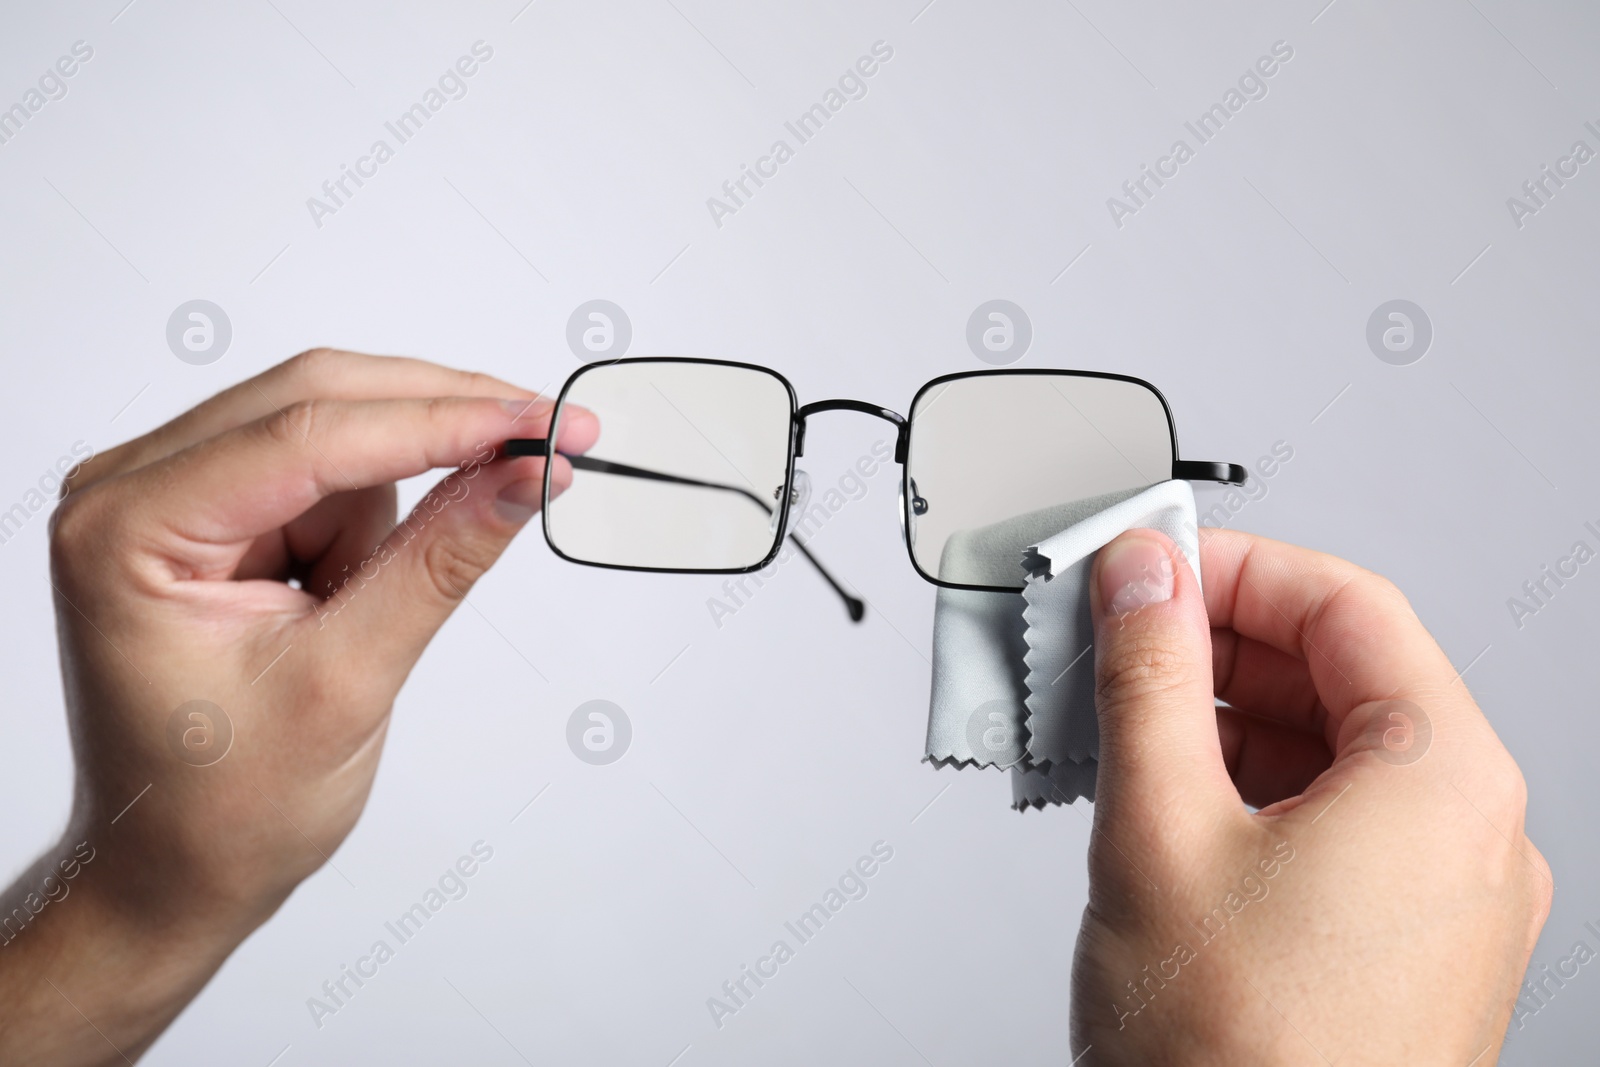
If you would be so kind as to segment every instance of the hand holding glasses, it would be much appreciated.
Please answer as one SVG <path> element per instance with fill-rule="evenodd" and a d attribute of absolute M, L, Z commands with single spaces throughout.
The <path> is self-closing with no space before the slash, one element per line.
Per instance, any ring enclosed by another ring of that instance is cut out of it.
<path fill-rule="evenodd" d="M 1236 464 L 1179 460 L 1171 411 L 1157 388 L 1137 378 L 1099 372 L 1001 369 L 935 377 L 915 393 L 908 418 L 864 401 L 835 399 L 799 406 L 790 382 L 773 370 L 745 363 L 700 359 L 648 357 L 585 365 L 560 390 L 548 438 L 508 440 L 506 454 L 547 456 L 568 403 L 589 410 L 601 421 L 600 457 L 571 455 L 572 485 L 552 501 L 547 463 L 542 525 L 550 548 L 564 559 L 587 565 L 662 572 L 747 573 L 770 564 L 787 534 L 844 600 L 853 620 L 865 610 L 823 567 L 790 528 L 800 501 L 795 460 L 803 455 L 807 418 L 820 411 L 851 410 L 881 418 L 896 426 L 894 460 L 902 465 L 901 524 L 911 562 L 921 577 L 942 587 L 1007 591 L 1022 588 L 1022 550 L 1065 527 L 1066 506 L 1097 496 L 1127 496 L 1170 478 L 1242 484 L 1246 471 Z"/>

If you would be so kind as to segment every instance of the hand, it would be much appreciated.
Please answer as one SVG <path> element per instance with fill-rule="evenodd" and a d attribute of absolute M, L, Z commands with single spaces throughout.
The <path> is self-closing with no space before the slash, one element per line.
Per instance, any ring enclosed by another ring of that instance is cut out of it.
<path fill-rule="evenodd" d="M 1204 595 L 1166 537 L 1134 530 L 1099 552 L 1092 584 L 1101 757 L 1089 863 L 1090 887 L 1073 973 L 1073 1052 L 1086 1064 L 1433 1064 L 1484 1067 L 1494 1062 L 1553 891 L 1549 867 L 1524 834 L 1525 787 L 1522 776 L 1450 664 L 1393 584 L 1342 560 L 1239 533 L 1205 530 L 1201 546 Z"/>
<path fill-rule="evenodd" d="M 62 843 L 16 883 L 3 906 L 27 908 L 0 948 L 0 1063 L 125 1063 L 145 1049 L 237 945 L 338 848 L 364 807 L 381 751 L 392 701 L 427 642 L 539 505 L 543 458 L 497 459 L 500 441 L 546 435 L 552 404 L 508 383 L 416 361 L 319 350 L 295 358 L 200 405 L 167 425 L 84 463 L 53 519 L 51 550 L 65 690 L 77 771 L 72 817 Z M 455 467 L 396 528 L 394 481 L 442 467 Z M 576 411 L 561 426 L 560 447 L 576 453 L 592 445 L 598 426 L 588 412 Z M 53 884 L 69 892 L 34 915 L 27 896 Z M 570 484 L 571 467 L 558 456 L 551 480 L 557 492 Z"/>

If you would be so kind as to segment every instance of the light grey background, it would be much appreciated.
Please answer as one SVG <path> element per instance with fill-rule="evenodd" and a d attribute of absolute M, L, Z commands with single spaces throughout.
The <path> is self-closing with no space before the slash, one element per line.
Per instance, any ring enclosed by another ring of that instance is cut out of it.
<path fill-rule="evenodd" d="M 1597 162 L 1518 229 L 1505 201 L 1600 121 L 1596 12 L 1578 1 L 1449 0 L 1178 4 L 648 0 L 600 5 L 548 0 L 426 4 L 107 0 L 8 7 L 0 20 L 0 106 L 8 106 L 79 39 L 95 56 L 0 152 L 0 316 L 6 352 L 0 511 L 80 439 L 100 449 L 154 426 L 218 389 L 317 343 L 423 356 L 545 387 L 574 368 L 565 321 L 584 300 L 613 299 L 632 317 L 632 354 L 692 354 L 766 362 L 791 377 L 803 400 L 843 394 L 901 407 L 929 376 L 983 366 L 966 346 L 966 319 L 986 299 L 1015 300 L 1032 318 L 1033 347 L 1015 364 L 1134 372 L 1158 383 L 1174 405 L 1185 456 L 1250 463 L 1287 441 L 1295 455 L 1228 524 L 1346 555 L 1397 580 L 1468 681 L 1530 780 L 1529 832 L 1554 866 L 1558 892 L 1535 966 L 1564 956 L 1600 911 L 1593 828 L 1599 570 L 1591 564 L 1519 630 L 1506 603 L 1600 519 L 1594 412 Z M 527 533 L 437 638 L 401 697 L 367 814 L 342 849 L 234 957 L 147 1058 L 151 1064 L 520 1063 L 1065 1063 L 1070 953 L 1084 897 L 1085 811 L 1012 814 L 1004 775 L 936 773 L 921 764 L 933 589 L 914 576 L 897 536 L 892 466 L 822 530 L 814 545 L 873 605 L 859 628 L 804 565 L 788 565 L 718 629 L 706 606 L 722 579 L 614 573 L 566 565 Z M 40 515 L 0 548 L 8 688 L 0 763 L 0 857 L 19 869 L 63 824 L 70 780 Z M 495 848 L 464 900 L 452 903 L 319 1031 L 305 1003 L 479 838 Z M 704 1004 L 880 838 L 896 852 L 854 902 L 719 1031 Z M 339 213 L 315 227 L 305 203 L 479 39 L 494 57 Z M 881 39 L 894 58 L 735 215 L 715 226 L 705 202 Z M 1281 39 L 1295 57 L 1121 229 L 1105 204 Z M 1585 971 L 1508 1043 L 1506 1064 L 1571 1062 L 1591 1057 L 1600 978 Z M 616 701 L 633 720 L 633 749 L 610 767 L 580 763 L 563 740 L 571 709 L 595 697 Z M 1379 361 L 1364 341 L 1371 310 L 1399 297 L 1424 307 L 1436 333 L 1425 359 L 1404 368 Z M 209 367 L 180 363 L 164 340 L 169 313 L 191 299 L 215 300 L 232 318 L 232 348 Z M 820 490 L 885 433 L 874 420 L 840 414 L 813 420 L 805 463 Z"/>

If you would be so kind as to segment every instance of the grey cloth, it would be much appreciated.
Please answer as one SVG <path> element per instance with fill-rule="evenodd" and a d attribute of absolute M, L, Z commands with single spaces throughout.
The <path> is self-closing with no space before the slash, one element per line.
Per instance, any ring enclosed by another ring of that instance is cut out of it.
<path fill-rule="evenodd" d="M 1021 593 L 939 589 L 935 610 L 932 687 L 926 759 L 939 767 L 998 767 L 1012 770 L 1013 806 L 1019 810 L 1093 797 L 1098 743 L 1088 579 L 1093 553 L 1126 529 L 1151 528 L 1167 534 L 1182 551 L 1199 580 L 1198 535 L 1192 489 L 1186 481 L 1168 481 L 1145 490 L 1109 494 L 1021 516 L 993 526 L 954 535 L 946 545 L 944 559 L 967 573 L 983 573 L 998 585 L 1023 580 Z"/>

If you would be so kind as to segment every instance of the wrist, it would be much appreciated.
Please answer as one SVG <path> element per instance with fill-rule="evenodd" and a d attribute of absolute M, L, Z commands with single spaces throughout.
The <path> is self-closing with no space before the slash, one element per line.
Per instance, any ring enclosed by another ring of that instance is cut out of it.
<path fill-rule="evenodd" d="M 234 947 L 270 913 L 201 901 L 205 893 L 177 878 L 160 892 L 163 871 L 139 860 L 136 847 L 120 847 L 114 832 L 99 846 L 88 836 L 71 830 L 0 895 L 0 994 L 10 1009 L 0 1020 L 0 1062 L 66 1064 L 125 1063 L 144 1051 L 212 976 Z"/>

